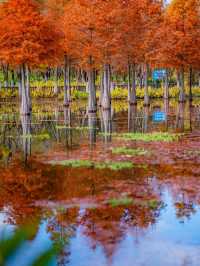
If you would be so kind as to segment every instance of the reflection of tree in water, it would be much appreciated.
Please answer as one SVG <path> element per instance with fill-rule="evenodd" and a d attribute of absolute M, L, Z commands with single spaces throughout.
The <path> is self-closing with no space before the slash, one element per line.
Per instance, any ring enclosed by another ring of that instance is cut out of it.
<path fill-rule="evenodd" d="M 88 113 L 88 119 L 89 135 L 89 139 L 90 147 L 94 146 L 95 142 L 96 144 L 96 140 L 97 124 L 97 114 L 95 113 Z"/>
<path fill-rule="evenodd" d="M 177 111 L 176 122 L 176 129 L 181 130 L 179 131 L 184 132 L 184 122 L 185 114 L 184 116 L 185 108 L 185 103 L 183 102 L 184 103 L 179 103 Z"/>
<path fill-rule="evenodd" d="M 128 132 L 136 132 L 137 130 L 137 105 L 129 105 L 128 108 Z"/>
<path fill-rule="evenodd" d="M 101 127 L 101 133 L 102 131 L 104 135 L 104 139 L 105 143 L 110 142 L 112 138 L 112 126 L 111 111 L 110 109 L 106 110 L 101 109 L 100 111 Z"/>
<path fill-rule="evenodd" d="M 196 208 L 200 203 L 200 196 L 199 192 L 200 190 L 200 180 L 195 176 L 194 172 L 199 173 L 200 171 L 198 165 L 192 164 L 186 163 L 188 164 L 178 166 L 178 163 L 175 167 L 169 166 L 170 167 L 165 166 L 165 167 L 157 170 L 158 174 L 157 176 L 160 183 L 163 187 L 167 186 L 168 190 L 170 191 L 170 195 L 172 195 L 173 200 L 177 218 L 182 222 L 186 219 L 190 219 L 192 215 L 196 214 Z M 162 173 L 165 173 L 164 177 Z"/>
<path fill-rule="evenodd" d="M 31 116 L 29 115 L 23 115 L 21 116 L 22 130 L 22 144 L 24 157 L 24 161 L 27 163 L 28 158 L 31 154 Z"/>
<path fill-rule="evenodd" d="M 137 228 L 140 230 L 147 229 L 150 225 L 155 223 L 158 216 L 160 212 L 159 207 L 154 210 L 147 206 L 134 204 L 130 206 L 122 206 L 112 207 L 108 205 L 103 206 L 98 208 L 90 209 L 86 210 L 81 220 L 83 227 L 83 232 L 91 239 L 92 247 L 95 248 L 100 244 L 104 249 L 106 256 L 111 258 L 115 252 L 119 244 L 123 239 L 125 237 L 126 233 L 129 228 Z"/>
<path fill-rule="evenodd" d="M 54 243 L 62 244 L 63 248 L 57 258 L 57 265 L 63 265 L 63 266 L 69 263 L 70 249 L 70 239 L 74 236 L 75 236 L 77 225 L 77 219 L 79 214 L 79 210 L 78 208 L 64 209 L 63 210 L 58 208 L 58 209 L 52 212 L 48 213 L 47 221 L 48 219 L 47 227 L 47 231 L 51 233 L 51 238 Z"/>

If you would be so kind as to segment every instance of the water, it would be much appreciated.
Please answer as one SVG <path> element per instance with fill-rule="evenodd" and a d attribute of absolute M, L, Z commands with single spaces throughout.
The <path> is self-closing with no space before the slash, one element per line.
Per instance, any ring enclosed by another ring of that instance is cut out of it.
<path fill-rule="evenodd" d="M 29 265 L 35 257 L 56 242 L 62 240 L 64 247 L 61 253 L 52 259 L 50 265 L 89 266 L 176 266 L 199 265 L 200 256 L 199 252 L 200 240 L 199 226 L 200 218 L 199 204 L 200 200 L 200 150 L 199 146 L 200 126 L 200 100 L 196 99 L 191 108 L 188 103 L 183 105 L 173 101 L 168 102 L 152 101 L 150 108 L 143 108 L 142 103 L 128 109 L 126 102 L 114 102 L 111 112 L 98 110 L 97 115 L 91 114 L 87 115 L 85 102 L 74 102 L 71 109 L 63 108 L 60 102 L 37 102 L 33 104 L 33 113 L 31 117 L 19 117 L 17 103 L 2 103 L 0 109 L 0 185 L 0 237 L 9 236 L 17 226 L 35 221 L 36 229 L 31 239 L 19 248 L 15 254 L 7 261 L 7 265 Z M 115 171 L 107 169 L 81 168 L 72 168 L 50 165 L 52 161 L 62 161 L 68 159 L 78 159 L 96 162 L 126 161 L 145 166 Z M 119 138 L 119 134 L 126 132 L 145 132 L 167 132 L 185 133 L 178 141 L 169 143 L 165 142 L 138 142 Z M 124 154 L 113 154 L 111 149 L 120 147 L 145 149 L 149 153 L 144 156 L 132 156 Z M 132 198 L 134 203 L 112 206 L 111 200 Z M 155 121 L 155 112 L 164 113 L 159 121 Z"/>

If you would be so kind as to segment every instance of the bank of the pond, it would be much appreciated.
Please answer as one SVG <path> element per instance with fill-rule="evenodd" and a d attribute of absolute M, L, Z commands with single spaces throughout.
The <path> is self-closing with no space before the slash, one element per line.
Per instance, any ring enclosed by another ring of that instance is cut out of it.
<path fill-rule="evenodd" d="M 32 98 L 57 98 L 61 100 L 63 100 L 64 96 L 63 89 L 61 86 L 59 89 L 59 93 L 55 95 L 54 88 L 55 87 L 47 87 L 43 86 L 45 87 L 31 87 L 31 94 Z M 111 91 L 111 98 L 116 100 L 120 100 L 127 99 L 128 97 L 128 92 L 127 88 L 117 87 Z M 1 88 L 0 93 L 0 99 L 13 98 L 19 97 L 18 92 L 18 88 Z M 76 86 L 72 86 L 71 91 L 71 98 L 72 100 L 81 99 L 86 99 L 88 98 L 88 94 L 85 89 L 78 90 Z M 155 99 L 163 98 L 164 90 L 162 87 L 158 88 L 155 88 L 149 87 L 148 93 L 150 98 Z M 178 87 L 173 87 L 169 88 L 169 98 L 178 98 L 179 94 L 179 90 L 180 91 Z M 136 91 L 136 95 L 138 99 L 143 99 L 144 97 L 144 88 L 137 88 Z M 200 87 L 193 87 L 192 89 L 192 93 L 194 97 L 200 97 Z M 185 92 L 186 96 L 189 96 L 189 87 L 186 87 Z M 98 99 L 100 96 L 100 90 L 97 90 L 96 94 Z"/>

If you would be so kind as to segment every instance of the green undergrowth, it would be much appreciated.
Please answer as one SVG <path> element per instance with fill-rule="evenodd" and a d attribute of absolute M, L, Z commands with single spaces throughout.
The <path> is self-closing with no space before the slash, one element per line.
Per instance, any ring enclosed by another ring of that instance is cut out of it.
<path fill-rule="evenodd" d="M 97 130 L 99 128 L 91 127 L 71 127 L 63 125 L 58 125 L 57 124 L 56 129 L 62 130 L 63 129 L 75 130 L 80 131 L 84 131 L 85 129 L 85 131 L 93 129 L 93 130 Z"/>
<path fill-rule="evenodd" d="M 34 139 L 41 140 L 39 141 L 49 140 L 50 139 L 50 135 L 48 133 L 44 133 L 42 134 L 34 135 L 30 134 L 22 135 L 21 138 L 30 139 L 28 138 Z"/>
<path fill-rule="evenodd" d="M 140 148 L 135 148 L 135 149 L 124 147 L 115 147 L 117 148 L 112 148 L 112 153 L 115 154 L 129 155 L 132 156 L 140 156 L 147 155 L 149 152 L 147 150 Z"/>
<path fill-rule="evenodd" d="M 62 161 L 50 161 L 49 163 L 52 165 L 58 165 L 62 166 L 75 168 L 79 168 L 84 167 L 82 168 L 87 168 L 104 169 L 109 169 L 115 171 L 126 169 L 139 168 L 147 168 L 147 165 L 135 164 L 134 164 L 131 162 L 126 161 L 118 162 L 109 161 L 105 162 L 95 162 L 87 160 L 64 160 Z"/>
<path fill-rule="evenodd" d="M 120 198 L 113 198 L 108 200 L 108 205 L 112 207 L 127 206 L 135 205 L 138 206 L 146 207 L 150 209 L 155 210 L 159 207 L 163 205 L 162 204 L 159 200 L 155 199 L 145 200 L 134 200 L 133 198 L 129 197 L 124 197 Z"/>
<path fill-rule="evenodd" d="M 169 142 L 178 141 L 181 135 L 181 134 L 164 133 L 160 132 L 155 132 L 153 133 L 125 133 L 118 136 L 120 138 L 126 140 L 144 141 L 145 142 Z"/>
<path fill-rule="evenodd" d="M 120 199 L 115 198 L 111 199 L 108 200 L 108 204 L 112 207 L 125 206 L 133 205 L 134 202 L 132 198 L 126 197 L 122 198 L 118 198 Z"/>

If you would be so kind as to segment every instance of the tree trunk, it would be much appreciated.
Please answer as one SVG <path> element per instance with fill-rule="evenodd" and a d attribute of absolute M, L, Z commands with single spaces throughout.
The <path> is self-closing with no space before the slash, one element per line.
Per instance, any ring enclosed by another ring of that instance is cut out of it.
<path fill-rule="evenodd" d="M 198 77 L 198 85 L 200 88 L 200 72 L 199 70 Z"/>
<path fill-rule="evenodd" d="M 193 75 L 192 67 L 190 67 L 189 72 L 189 99 L 190 103 L 191 103 L 193 99 L 192 90 L 192 73 Z"/>
<path fill-rule="evenodd" d="M 66 55 L 64 57 L 64 106 L 69 106 L 70 102 L 70 70 L 69 61 Z"/>
<path fill-rule="evenodd" d="M 177 71 L 177 86 L 180 90 L 181 86 L 180 73 L 181 72 Z"/>
<path fill-rule="evenodd" d="M 100 95 L 99 102 L 99 106 L 102 106 L 103 95 L 104 91 L 104 77 L 102 69 L 100 72 Z"/>
<path fill-rule="evenodd" d="M 54 72 L 54 93 L 57 97 L 58 93 L 58 67 L 55 67 Z"/>
<path fill-rule="evenodd" d="M 144 77 L 145 77 L 144 80 L 145 84 L 144 85 L 144 106 L 149 106 L 150 102 L 149 100 L 148 85 L 148 64 L 145 64 Z"/>
<path fill-rule="evenodd" d="M 21 102 L 21 109 L 20 111 L 21 115 L 28 115 L 30 114 L 29 103 L 27 94 L 26 85 L 25 70 L 25 66 L 24 63 L 21 67 L 21 87 L 22 91 Z"/>
<path fill-rule="evenodd" d="M 130 103 L 131 99 L 131 66 L 128 62 L 128 103 Z"/>
<path fill-rule="evenodd" d="M 21 69 L 20 69 L 17 75 L 18 77 L 18 91 L 19 97 L 21 100 L 22 92 L 22 80 L 21 73 Z"/>
<path fill-rule="evenodd" d="M 15 84 L 14 79 L 15 79 L 14 70 L 11 70 L 11 88 L 13 89 Z"/>
<path fill-rule="evenodd" d="M 164 99 L 169 99 L 169 73 L 167 68 L 166 70 L 166 74 L 164 80 Z"/>
<path fill-rule="evenodd" d="M 131 68 L 132 85 L 131 89 L 130 102 L 131 105 L 135 105 L 137 104 L 136 91 L 136 75 L 135 64 L 133 64 Z"/>
<path fill-rule="evenodd" d="M 95 81 L 95 74 L 93 69 L 89 69 L 91 70 L 88 70 L 88 88 L 89 92 L 88 103 L 88 112 L 93 113 L 91 112 L 96 112 L 97 110 L 96 94 Z"/>
<path fill-rule="evenodd" d="M 180 87 L 179 98 L 179 102 L 184 102 L 185 100 L 185 90 L 184 75 L 184 69 L 182 68 L 180 72 Z"/>
<path fill-rule="evenodd" d="M 30 84 L 29 69 L 27 65 L 25 66 L 26 80 L 26 86 L 27 96 L 28 106 L 30 111 L 32 110 L 31 95 L 30 88 Z"/>
<path fill-rule="evenodd" d="M 103 76 L 104 80 L 103 84 L 104 82 L 104 88 L 102 101 L 102 105 L 103 109 L 110 109 L 111 107 L 110 89 L 110 69 L 108 64 L 105 64 L 104 67 L 104 74 Z"/>

